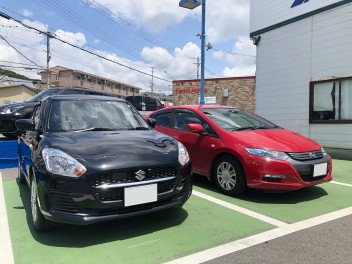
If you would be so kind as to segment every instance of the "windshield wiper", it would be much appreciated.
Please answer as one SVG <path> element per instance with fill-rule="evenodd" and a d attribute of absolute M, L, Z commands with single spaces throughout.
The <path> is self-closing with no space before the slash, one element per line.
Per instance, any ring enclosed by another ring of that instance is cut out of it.
<path fill-rule="evenodd" d="M 149 128 L 145 127 L 131 127 L 133 128 L 128 128 L 128 130 L 149 130 Z"/>
<path fill-rule="evenodd" d="M 91 128 L 84 129 L 73 131 L 75 132 L 79 132 L 94 131 L 115 131 L 119 129 L 115 129 L 103 127 L 93 127 Z"/>
<path fill-rule="evenodd" d="M 235 131 L 247 130 L 248 129 L 254 130 L 259 129 L 267 129 L 267 127 L 261 126 L 245 126 L 247 127 L 243 127 L 235 129 Z"/>

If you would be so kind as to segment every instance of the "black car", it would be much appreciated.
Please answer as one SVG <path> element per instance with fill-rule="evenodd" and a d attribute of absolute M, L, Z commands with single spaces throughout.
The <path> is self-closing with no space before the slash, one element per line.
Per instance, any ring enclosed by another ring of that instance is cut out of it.
<path fill-rule="evenodd" d="M 48 97 L 36 106 L 31 119 L 16 120 L 16 125 L 19 130 L 27 132 L 19 138 L 18 153 L 19 158 L 18 179 L 20 183 L 27 183 L 31 190 L 31 208 L 33 225 L 36 230 L 44 230 L 50 225 L 51 221 L 64 223 L 85 225 L 96 222 L 152 212 L 172 207 L 181 207 L 192 193 L 191 172 L 191 165 L 187 151 L 183 145 L 173 138 L 152 129 L 155 124 L 152 119 L 148 124 L 137 111 L 125 100 L 111 97 L 82 95 L 73 97 L 61 95 Z"/>
<path fill-rule="evenodd" d="M 141 96 L 127 96 L 126 99 L 128 101 L 139 111 L 153 111 L 164 108 L 165 107 L 164 104 L 162 104 L 160 100 L 154 97 L 150 96 L 145 96 L 139 95 Z"/>
<path fill-rule="evenodd" d="M 79 94 L 102 95 L 109 96 L 109 94 L 91 90 L 87 89 L 71 87 L 59 87 L 57 88 L 50 88 L 39 93 L 27 101 L 23 102 L 3 105 L 0 106 L 0 133 L 9 138 L 15 138 L 21 134 L 16 128 L 15 123 L 16 120 L 30 117 L 35 105 L 40 101 L 51 95 L 66 94 Z"/>

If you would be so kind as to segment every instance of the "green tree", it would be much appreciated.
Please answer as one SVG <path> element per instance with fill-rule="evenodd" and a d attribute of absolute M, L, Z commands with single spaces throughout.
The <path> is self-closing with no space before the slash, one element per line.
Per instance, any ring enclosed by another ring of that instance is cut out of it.
<path fill-rule="evenodd" d="M 9 70 L 7 70 L 0 68 L 0 75 L 4 75 L 15 78 L 26 80 L 32 81 L 33 80 L 25 76 Z"/>

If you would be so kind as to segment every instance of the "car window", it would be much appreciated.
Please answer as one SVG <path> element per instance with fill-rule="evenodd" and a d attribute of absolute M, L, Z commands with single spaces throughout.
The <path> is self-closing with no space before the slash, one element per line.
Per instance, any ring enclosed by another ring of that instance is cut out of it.
<path fill-rule="evenodd" d="M 142 100 L 142 96 L 130 96 L 126 97 L 127 98 L 125 99 L 133 104 L 140 103 Z"/>
<path fill-rule="evenodd" d="M 40 113 L 41 107 L 39 104 L 35 109 L 32 115 L 32 116 L 34 123 L 34 129 L 37 130 L 41 127 L 40 118 Z"/>
<path fill-rule="evenodd" d="M 60 94 L 66 94 L 64 95 L 71 94 L 83 94 L 86 92 L 83 90 L 78 90 L 70 89 L 66 89 Z"/>
<path fill-rule="evenodd" d="M 28 100 L 28 101 L 32 102 L 41 101 L 48 97 L 52 95 L 54 95 L 58 94 L 61 90 L 62 89 L 55 89 L 51 88 L 46 90 L 45 90 L 39 93 L 33 97 Z"/>
<path fill-rule="evenodd" d="M 51 105 L 49 114 L 48 125 L 48 130 L 53 132 L 64 131 L 72 131 L 96 129 L 117 130 L 149 129 L 149 127 L 142 117 L 126 102 L 122 101 L 96 100 L 54 100 Z"/>
<path fill-rule="evenodd" d="M 167 111 L 169 112 L 158 113 L 151 116 L 151 118 L 155 119 L 156 120 L 156 124 L 157 126 L 172 127 L 173 124 L 172 119 L 172 111 Z"/>
<path fill-rule="evenodd" d="M 188 112 L 182 112 L 176 111 L 175 120 L 175 128 L 183 130 L 188 130 L 187 127 L 188 124 L 201 124 L 202 126 L 202 121 L 192 113 Z"/>
<path fill-rule="evenodd" d="M 190 124 L 201 124 L 204 130 L 207 134 L 208 135 L 217 137 L 217 133 L 215 131 L 205 120 L 195 113 L 188 111 L 180 110 L 176 110 L 175 113 L 175 128 L 178 129 L 186 131 L 188 130 L 187 125 Z"/>
<path fill-rule="evenodd" d="M 155 98 L 150 97 L 146 96 L 148 97 L 145 97 L 144 102 L 147 104 L 152 105 L 156 105 L 156 101 Z"/>
<path fill-rule="evenodd" d="M 86 91 L 86 94 L 92 95 L 96 95 L 109 96 L 108 94 L 98 92 L 94 91 Z"/>
<path fill-rule="evenodd" d="M 276 125 L 260 117 L 245 111 L 233 108 L 210 108 L 208 109 L 204 109 L 201 111 L 205 114 L 216 123 L 221 127 L 227 130 L 233 131 L 237 130 L 239 131 L 248 128 L 268 128 L 266 129 L 273 128 L 277 128 Z"/>

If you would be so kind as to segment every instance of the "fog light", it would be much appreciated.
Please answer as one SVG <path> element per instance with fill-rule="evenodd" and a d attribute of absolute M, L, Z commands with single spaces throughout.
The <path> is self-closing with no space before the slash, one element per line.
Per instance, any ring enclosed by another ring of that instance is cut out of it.
<path fill-rule="evenodd" d="M 266 175 L 262 178 L 262 180 L 267 181 L 276 181 L 276 182 L 280 181 L 286 177 L 284 175 L 268 174 Z"/>

